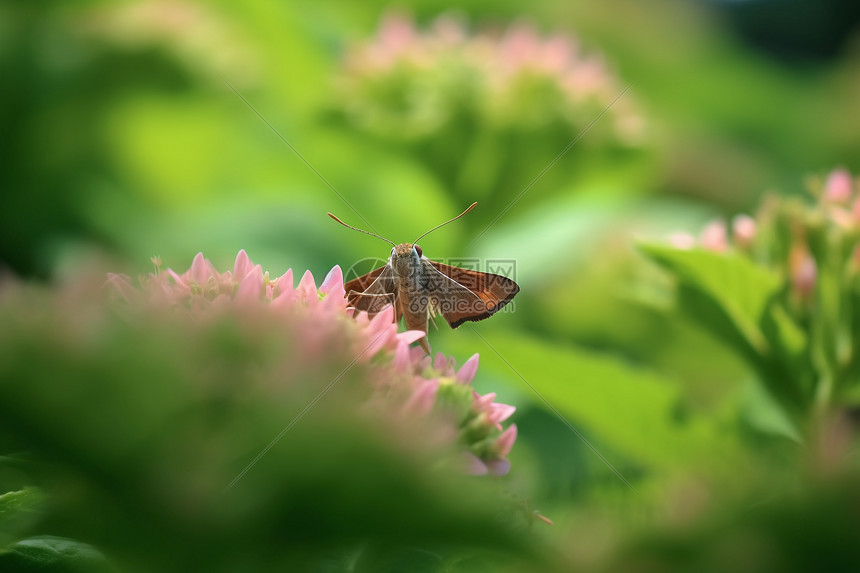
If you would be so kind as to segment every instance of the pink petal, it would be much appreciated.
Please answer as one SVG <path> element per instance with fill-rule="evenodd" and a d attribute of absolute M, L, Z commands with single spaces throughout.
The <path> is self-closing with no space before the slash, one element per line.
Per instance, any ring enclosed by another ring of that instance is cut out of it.
<path fill-rule="evenodd" d="M 411 20 L 401 15 L 393 15 L 388 16 L 383 20 L 378 34 L 380 43 L 389 51 L 394 52 L 404 49 L 414 37 L 415 33 L 414 27 Z"/>
<path fill-rule="evenodd" d="M 496 393 L 489 393 L 481 396 L 475 392 L 475 399 L 474 406 L 477 411 L 481 411 L 490 408 L 488 407 L 492 404 L 496 397 Z"/>
<path fill-rule="evenodd" d="M 398 334 L 397 336 L 398 340 L 403 342 L 407 345 L 411 344 L 416 341 L 425 336 L 425 332 L 418 330 L 409 330 Z"/>
<path fill-rule="evenodd" d="M 465 473 L 472 475 L 486 475 L 488 471 L 487 465 L 479 458 L 470 452 L 463 452 L 461 459 Z"/>
<path fill-rule="evenodd" d="M 678 232 L 670 235 L 669 238 L 669 243 L 675 248 L 681 250 L 689 250 L 696 246 L 696 240 L 690 233 Z"/>
<path fill-rule="evenodd" d="M 166 272 L 173 280 L 177 284 L 186 284 L 185 278 L 174 271 L 170 268 L 166 268 Z"/>
<path fill-rule="evenodd" d="M 490 460 L 485 463 L 490 474 L 496 476 L 503 476 L 510 472 L 511 463 L 506 459 L 502 458 L 500 459 Z"/>
<path fill-rule="evenodd" d="M 852 193 L 852 180 L 851 175 L 845 168 L 838 168 L 831 172 L 827 178 L 824 189 L 824 199 L 829 202 L 838 203 L 849 203 Z"/>
<path fill-rule="evenodd" d="M 456 378 L 457 382 L 465 384 L 471 383 L 475 376 L 477 371 L 479 359 L 479 354 L 475 353 L 462 366 L 457 373 Z"/>
<path fill-rule="evenodd" d="M 399 372 L 407 372 L 411 364 L 409 356 L 409 344 L 402 341 L 402 340 L 397 346 L 394 353 L 393 366 Z"/>
<path fill-rule="evenodd" d="M 233 277 L 237 282 L 242 280 L 254 267 L 254 265 L 249 258 L 245 250 L 243 249 L 238 253 L 234 263 L 233 272 Z"/>
<path fill-rule="evenodd" d="M 495 443 L 495 448 L 499 456 L 505 456 L 509 454 L 517 437 L 517 428 L 516 424 L 511 424 L 498 438 Z"/>
<path fill-rule="evenodd" d="M 391 321 L 382 332 L 377 334 L 369 340 L 370 341 L 366 347 L 360 351 L 361 358 L 366 360 L 372 357 L 386 346 L 389 340 L 396 334 L 397 326 Z"/>
<path fill-rule="evenodd" d="M 573 52 L 572 46 L 568 39 L 562 36 L 554 36 L 545 41 L 541 47 L 541 54 L 540 59 L 537 63 L 543 69 L 552 73 L 560 73 L 564 71 L 570 63 Z"/>
<path fill-rule="evenodd" d="M 293 272 L 291 268 L 290 268 L 280 277 L 276 279 L 276 283 L 279 290 L 282 292 L 289 290 L 294 290 L 293 276 Z"/>
<path fill-rule="evenodd" d="M 490 416 L 489 414 L 490 422 L 500 427 L 500 423 L 507 419 L 516 411 L 516 407 L 506 404 L 496 403 L 491 406 Z"/>
<path fill-rule="evenodd" d="M 702 231 L 700 239 L 702 246 L 706 249 L 717 252 L 724 252 L 728 246 L 727 242 L 726 227 L 724 222 L 719 220 L 714 220 L 707 224 Z"/>
<path fill-rule="evenodd" d="M 447 368 L 448 364 L 448 359 L 443 353 L 439 352 L 436 356 L 433 363 L 433 368 L 442 374 Z"/>
<path fill-rule="evenodd" d="M 246 274 L 245 278 L 240 282 L 235 295 L 235 300 L 245 302 L 258 301 L 263 291 L 263 286 L 262 273 L 251 272 Z"/>
<path fill-rule="evenodd" d="M 328 296 L 336 296 L 340 298 L 343 298 L 345 294 L 343 283 L 343 276 L 341 268 L 336 264 L 329 272 L 326 276 L 319 289 L 320 291 Z"/>
<path fill-rule="evenodd" d="M 388 325 L 393 324 L 394 313 L 393 306 L 387 305 L 370 320 L 367 331 L 367 335 L 370 337 L 375 337 L 379 332 L 383 332 Z"/>
<path fill-rule="evenodd" d="M 431 379 L 422 382 L 409 398 L 404 406 L 404 410 L 411 413 L 421 414 L 425 414 L 429 413 L 435 403 L 435 399 L 439 383 L 438 379 Z"/>
<path fill-rule="evenodd" d="M 752 217 L 743 214 L 735 217 L 732 222 L 734 243 L 738 246 L 744 248 L 751 245 L 755 237 L 756 229 L 756 222 Z"/>
<path fill-rule="evenodd" d="M 318 298 L 318 294 L 316 285 L 312 274 L 310 270 L 306 270 L 300 281 L 298 288 L 296 289 L 301 299 L 307 303 L 317 302 Z"/>
<path fill-rule="evenodd" d="M 424 352 L 424 349 L 419 346 L 415 346 L 410 348 L 410 357 L 412 361 L 416 366 L 417 371 L 423 371 L 429 368 L 432 362 L 431 357 Z"/>
<path fill-rule="evenodd" d="M 833 204 L 830 208 L 830 215 L 832 220 L 841 227 L 849 229 L 854 226 L 854 220 L 853 213 L 847 209 Z"/>
<path fill-rule="evenodd" d="M 792 279 L 795 287 L 802 295 L 807 296 L 811 295 L 814 291 L 817 280 L 817 267 L 816 262 L 808 253 L 806 256 L 799 258 L 792 271 Z"/>
<path fill-rule="evenodd" d="M 393 307 L 389 305 L 371 319 L 365 332 L 365 337 L 368 342 L 365 348 L 360 349 L 362 358 L 366 359 L 371 357 L 384 347 L 396 334 L 397 326 L 393 321 Z"/>
<path fill-rule="evenodd" d="M 359 326 L 366 327 L 371 322 L 367 313 L 363 311 L 358 311 L 354 318 L 356 322 Z M 355 309 L 352 310 L 355 311 Z"/>
<path fill-rule="evenodd" d="M 130 302 L 140 294 L 132 285 L 128 276 L 119 274 L 108 273 L 107 278 L 107 283 L 117 290 L 118 292 L 126 302 Z"/>
<path fill-rule="evenodd" d="M 192 282 L 196 283 L 199 285 L 205 285 L 208 281 L 210 274 L 210 270 L 206 260 L 201 252 L 196 255 L 187 274 L 187 278 Z"/>

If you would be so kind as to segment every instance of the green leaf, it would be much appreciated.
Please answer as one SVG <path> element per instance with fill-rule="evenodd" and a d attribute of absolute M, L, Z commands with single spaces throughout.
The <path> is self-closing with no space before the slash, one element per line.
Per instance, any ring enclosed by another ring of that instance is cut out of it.
<path fill-rule="evenodd" d="M 38 488 L 25 488 L 20 490 L 8 492 L 0 496 L 0 547 L 15 537 L 37 520 L 39 516 L 38 511 L 44 498 L 43 494 Z"/>
<path fill-rule="evenodd" d="M 4 527 L 7 522 L 13 519 L 20 513 L 34 511 L 42 501 L 43 497 L 41 492 L 35 488 L 26 488 L 21 490 L 8 492 L 0 496 L 0 528 Z"/>
<path fill-rule="evenodd" d="M 800 396 L 810 396 L 815 378 L 815 374 L 809 354 L 809 335 L 792 317 L 786 310 L 782 304 L 775 299 L 770 306 L 763 322 L 763 330 L 773 350 L 773 367 L 781 363 L 783 371 L 791 372 L 790 378 L 786 377 L 773 382 L 777 383 L 790 379 L 795 381 L 796 394 Z M 784 394 L 787 387 L 783 384 L 774 389 Z"/>
<path fill-rule="evenodd" d="M 742 413 L 751 426 L 764 433 L 784 437 L 798 444 L 803 443 L 803 438 L 800 434 L 794 422 L 787 416 L 785 411 L 760 384 L 751 381 L 744 386 L 742 393 L 743 405 Z"/>
<path fill-rule="evenodd" d="M 803 419 L 807 410 L 812 367 L 806 354 L 808 346 L 806 334 L 791 318 L 778 302 L 777 296 L 782 286 L 782 280 L 777 272 L 755 265 L 752 261 L 737 253 L 722 254 L 700 249 L 681 250 L 663 245 L 640 245 L 641 251 L 675 276 L 678 281 L 678 304 L 682 312 L 692 317 L 741 353 L 756 370 L 761 380 L 785 410 L 796 422 Z"/>
<path fill-rule="evenodd" d="M 758 266 L 743 256 L 734 253 L 722 254 L 700 249 L 682 250 L 663 245 L 646 244 L 639 247 L 643 253 L 676 276 L 681 284 L 718 306 L 734 327 L 736 335 L 730 342 L 745 344 L 760 355 L 768 354 L 769 344 L 760 327 L 761 322 L 770 300 L 777 292 L 781 284 L 780 278 L 776 273 Z M 718 319 L 710 314 L 709 320 L 714 322 Z M 721 333 L 726 333 L 720 325 L 716 325 Z"/>
<path fill-rule="evenodd" d="M 473 350 L 485 343 L 485 349 L 481 351 L 481 377 L 491 371 L 521 390 L 520 403 L 525 395 L 536 405 L 559 414 L 577 430 L 596 435 L 601 442 L 608 443 L 637 462 L 656 467 L 673 467 L 690 464 L 728 464 L 737 459 L 735 445 L 716 419 L 685 412 L 678 386 L 671 380 L 655 372 L 635 367 L 615 357 L 552 344 L 531 337 L 504 332 L 480 333 L 480 339 L 460 336 L 449 341 Z M 568 439 L 581 439 L 571 434 Z"/>
<path fill-rule="evenodd" d="M 52 536 L 39 536 L 22 540 L 0 553 L 0 570 L 9 573 L 52 572 L 53 573 L 106 573 L 115 570 L 103 555 L 92 546 L 70 539 Z"/>

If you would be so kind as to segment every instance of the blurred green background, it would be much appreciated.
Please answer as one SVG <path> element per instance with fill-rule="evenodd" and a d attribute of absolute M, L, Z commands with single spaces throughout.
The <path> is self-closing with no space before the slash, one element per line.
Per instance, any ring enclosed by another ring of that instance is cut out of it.
<path fill-rule="evenodd" d="M 454 4 L 433 0 L 352 3 L 255 1 L 7 2 L 0 5 L 0 152 L 0 263 L 4 274 L 56 282 L 86 271 L 148 272 L 153 254 L 175 269 L 185 269 L 198 251 L 226 270 L 240 248 L 277 277 L 289 267 L 321 277 L 336 263 L 346 270 L 366 257 L 387 257 L 386 244 L 335 225 L 326 215 L 329 210 L 347 222 L 404 243 L 479 200 L 468 216 L 421 241 L 429 259 L 514 260 L 520 292 L 513 310 L 484 323 L 430 333 L 433 347 L 463 361 L 476 351 L 482 355 L 476 387 L 518 407 L 510 484 L 557 524 L 536 534 L 561 547 L 579 565 L 657 563 L 682 570 L 719 570 L 727 553 L 749 551 L 764 563 L 804 565 L 791 557 L 795 532 L 774 526 L 791 520 L 858 524 L 857 506 L 842 516 L 839 492 L 856 501 L 851 479 L 833 486 L 832 514 L 817 504 L 816 456 L 801 428 L 791 423 L 757 383 L 757 372 L 691 315 L 676 311 L 658 288 L 669 279 L 634 250 L 636 240 L 700 229 L 707 220 L 753 211 L 765 192 L 801 196 L 809 177 L 822 179 L 835 165 L 860 170 L 860 9 L 850 1 L 756 0 L 730 2 L 682 0 L 576 2 L 479 0 Z M 303 157 L 287 147 L 229 86 L 234 87 Z M 509 79 L 516 58 L 526 59 L 527 72 Z M 405 65 L 384 63 L 400 50 L 411 58 Z M 467 58 L 452 47 L 477 37 Z M 658 530 L 668 538 L 642 541 L 637 535 Z M 747 520 L 744 511 L 764 504 L 766 513 Z M 841 538 L 822 533 L 840 556 Z M 750 530 L 748 545 L 731 532 Z"/>

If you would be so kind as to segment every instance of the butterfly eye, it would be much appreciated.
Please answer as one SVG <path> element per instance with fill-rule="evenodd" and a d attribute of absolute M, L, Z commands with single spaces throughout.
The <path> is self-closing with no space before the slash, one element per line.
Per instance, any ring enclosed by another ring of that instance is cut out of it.
<path fill-rule="evenodd" d="M 419 257 L 423 256 L 423 252 L 420 246 L 416 244 L 413 245 L 413 246 Z"/>

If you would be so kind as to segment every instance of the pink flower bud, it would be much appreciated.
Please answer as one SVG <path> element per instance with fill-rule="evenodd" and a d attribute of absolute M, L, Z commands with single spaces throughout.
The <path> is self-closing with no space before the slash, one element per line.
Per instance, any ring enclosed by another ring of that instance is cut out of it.
<path fill-rule="evenodd" d="M 415 38 L 415 29 L 412 21 L 408 17 L 398 14 L 391 14 L 384 18 L 381 24 L 379 32 L 379 40 L 382 46 L 388 50 L 396 52 L 405 48 Z"/>
<path fill-rule="evenodd" d="M 825 201 L 835 203 L 846 204 L 850 201 L 852 193 L 852 179 L 850 174 L 845 168 L 839 168 L 834 170 L 829 174 L 825 183 L 823 197 Z"/>
<path fill-rule="evenodd" d="M 726 226 L 724 222 L 720 220 L 715 220 L 708 223 L 704 228 L 700 237 L 701 243 L 704 248 L 716 252 L 722 252 L 726 251 L 728 247 Z"/>
<path fill-rule="evenodd" d="M 463 452 L 461 455 L 461 464 L 464 472 L 470 475 L 486 475 L 488 472 L 488 466 L 480 458 L 469 452 Z"/>
<path fill-rule="evenodd" d="M 485 464 L 489 473 L 495 476 L 503 476 L 509 473 L 511 465 L 509 460 L 503 458 L 497 459 L 486 461 Z"/>
<path fill-rule="evenodd" d="M 855 246 L 852 255 L 852 259 L 853 265 L 856 269 L 860 269 L 860 244 Z"/>
<path fill-rule="evenodd" d="M 734 244 L 741 248 L 748 248 L 752 243 L 755 237 L 756 229 L 756 223 L 753 218 L 744 214 L 735 217 L 732 224 L 733 230 L 733 236 Z"/>
<path fill-rule="evenodd" d="M 817 280 L 817 266 L 815 261 L 805 246 L 795 246 L 792 250 L 789 259 L 789 264 L 792 284 L 795 289 L 801 296 L 805 298 L 811 295 L 814 291 Z"/>
<path fill-rule="evenodd" d="M 681 250 L 689 250 L 696 246 L 696 239 L 691 234 L 683 232 L 677 232 L 669 235 L 669 243 L 675 248 Z"/>
<path fill-rule="evenodd" d="M 511 424 L 498 438 L 495 445 L 499 456 L 505 457 L 510 452 L 517 437 L 517 428 L 516 424 Z"/>
<path fill-rule="evenodd" d="M 479 355 L 476 353 L 465 362 L 461 368 L 457 371 L 456 378 L 457 381 L 463 384 L 468 384 L 472 382 L 477 371 L 479 359 Z"/>
<path fill-rule="evenodd" d="M 404 406 L 404 411 L 413 414 L 425 415 L 430 412 L 435 403 L 436 395 L 439 385 L 439 379 L 431 379 L 420 382 Z"/>

